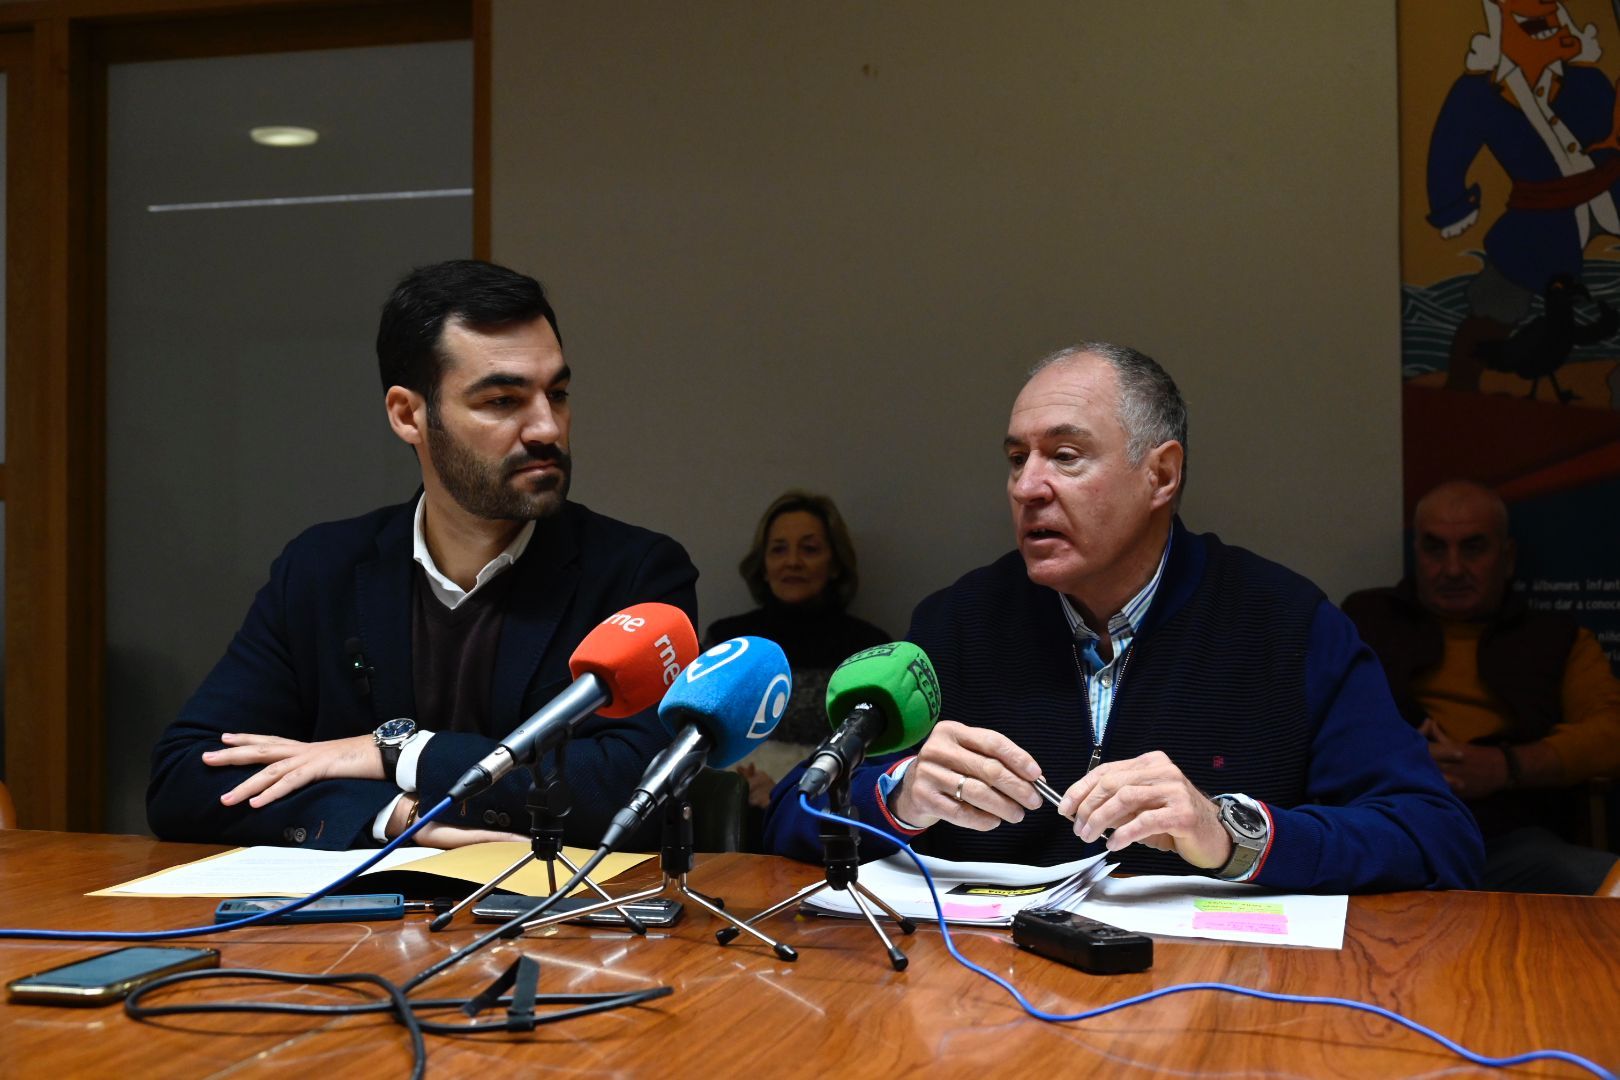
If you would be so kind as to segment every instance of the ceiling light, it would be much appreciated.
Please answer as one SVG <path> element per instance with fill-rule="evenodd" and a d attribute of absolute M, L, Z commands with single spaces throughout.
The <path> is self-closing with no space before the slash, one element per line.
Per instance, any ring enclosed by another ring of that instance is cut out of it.
<path fill-rule="evenodd" d="M 256 127 L 250 130 L 250 136 L 254 142 L 264 146 L 279 147 L 299 147 L 311 145 L 317 142 L 319 137 L 317 132 L 311 128 L 295 126 L 274 125 Z"/>

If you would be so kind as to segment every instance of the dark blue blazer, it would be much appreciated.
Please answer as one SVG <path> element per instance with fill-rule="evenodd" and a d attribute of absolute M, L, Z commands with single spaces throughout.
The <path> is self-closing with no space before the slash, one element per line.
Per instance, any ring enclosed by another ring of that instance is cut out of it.
<path fill-rule="evenodd" d="M 245 844 L 299 844 L 332 850 L 372 845 L 372 820 L 399 790 L 382 780 L 333 779 L 311 784 L 260 809 L 221 806 L 219 796 L 256 771 L 251 767 L 209 767 L 200 758 L 227 732 L 255 732 L 313 742 L 368 734 L 384 719 L 416 716 L 412 675 L 413 501 L 356 518 L 314 526 L 292 541 L 277 559 L 228 650 L 155 746 L 147 802 L 149 824 L 162 840 Z M 516 575 L 503 620 L 491 691 L 492 715 L 480 726 L 497 737 L 458 732 L 437 732 L 419 759 L 418 786 L 425 808 L 440 800 L 459 776 L 507 733 L 571 682 L 566 660 L 585 635 L 606 616 L 634 602 L 661 601 L 681 607 L 696 621 L 695 568 L 679 543 L 566 502 L 560 514 L 540 522 L 524 554 L 507 573 Z M 669 741 L 652 709 L 622 721 L 588 717 L 566 746 L 566 774 L 576 796 L 564 833 L 569 843 L 593 847 L 653 756 Z M 449 824 L 526 831 L 529 774 L 520 768 L 489 792 L 451 807 L 438 819 Z M 355 642 L 372 672 L 363 679 L 353 669 Z"/>

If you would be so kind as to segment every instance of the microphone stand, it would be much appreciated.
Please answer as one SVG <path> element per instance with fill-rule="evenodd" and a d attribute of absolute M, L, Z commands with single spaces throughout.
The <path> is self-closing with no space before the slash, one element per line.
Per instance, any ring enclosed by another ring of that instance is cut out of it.
<path fill-rule="evenodd" d="M 572 809 L 572 791 L 562 775 L 566 743 L 558 746 L 556 770 L 544 769 L 538 761 L 530 769 L 532 779 L 526 802 L 530 818 L 531 850 L 473 893 L 436 918 L 430 925 L 431 931 L 439 931 L 450 925 L 457 914 L 490 894 L 503 882 L 529 863 L 537 860 L 545 862 L 550 891 L 554 893 L 558 886 L 556 865 L 559 861 L 573 874 L 580 868 L 564 853 L 562 821 Z M 627 928 L 639 935 L 646 935 L 645 925 L 622 905 L 625 900 L 616 900 L 587 875 L 582 881 L 606 902 L 591 906 L 589 912 L 614 907 L 625 921 Z M 578 917 L 580 910 L 553 914 L 525 925 L 525 929 Z"/>
<path fill-rule="evenodd" d="M 658 885 L 621 897 L 616 903 L 623 904 L 637 903 L 668 892 L 674 892 L 692 901 L 713 915 L 731 924 L 730 928 L 719 931 L 734 937 L 739 931 L 748 933 L 773 949 L 777 956 L 784 961 L 797 960 L 797 952 L 791 947 L 773 939 L 723 910 L 724 900 L 699 894 L 688 885 L 688 875 L 694 865 L 695 857 L 691 804 L 684 793 L 667 799 L 663 810 L 661 863 L 662 879 Z M 609 900 L 578 908 L 561 917 L 573 918 L 612 906 L 614 901 Z M 548 915 L 521 925 L 519 931 L 527 931 L 559 920 L 559 915 Z"/>
<path fill-rule="evenodd" d="M 760 912 L 741 926 L 745 930 L 827 888 L 847 891 L 852 902 L 885 947 L 893 970 L 904 971 L 909 959 L 891 940 L 877 920 L 873 907 L 878 908 L 907 935 L 915 933 L 915 923 L 898 912 L 858 880 L 858 858 L 859 834 L 853 826 L 820 818 L 819 833 L 822 844 L 825 880 L 807 886 L 788 898 Z M 853 817 L 848 771 L 842 771 L 829 788 L 830 812 L 843 817 Z M 736 937 L 736 929 L 723 928 L 715 933 L 718 941 L 724 946 Z"/>

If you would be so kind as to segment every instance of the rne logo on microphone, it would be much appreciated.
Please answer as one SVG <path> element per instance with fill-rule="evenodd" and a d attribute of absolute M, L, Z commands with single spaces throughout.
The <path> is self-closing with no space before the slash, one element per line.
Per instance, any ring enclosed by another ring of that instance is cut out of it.
<path fill-rule="evenodd" d="M 787 673 L 780 673 L 774 677 L 767 687 L 747 733 L 749 740 L 762 740 L 768 737 L 780 721 L 785 711 L 791 691 L 791 676 Z"/>
<path fill-rule="evenodd" d="M 673 683 L 679 674 L 681 669 L 678 663 L 675 650 L 669 636 L 665 634 L 656 639 L 653 644 L 658 651 L 658 656 L 663 668 L 662 677 L 663 684 L 667 687 Z"/>
<path fill-rule="evenodd" d="M 633 633 L 645 625 L 645 619 L 638 616 L 630 616 L 623 612 L 619 612 L 610 616 L 604 621 L 604 625 L 618 625 L 627 632 Z"/>

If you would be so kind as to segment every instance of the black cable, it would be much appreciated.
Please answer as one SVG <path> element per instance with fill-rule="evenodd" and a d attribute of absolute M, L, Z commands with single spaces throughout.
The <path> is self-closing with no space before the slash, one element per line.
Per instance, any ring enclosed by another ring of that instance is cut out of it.
<path fill-rule="evenodd" d="M 424 1020 L 420 1022 L 427 1033 L 453 1036 L 468 1033 L 495 1031 L 526 1031 L 534 1027 L 639 1004 L 672 995 L 673 987 L 661 986 L 615 994 L 600 995 L 604 1000 L 535 1016 L 520 1026 L 512 1020 L 501 1021 L 478 1025 L 447 1024 Z M 536 1004 L 555 1003 L 550 995 L 538 995 L 535 1000 Z M 509 1005 L 512 999 L 509 995 L 496 1000 L 495 1004 Z M 452 1007 L 458 1007 L 463 1003 L 457 1000 Z"/>
<path fill-rule="evenodd" d="M 610 853 L 610 849 L 603 847 L 598 849 L 573 875 L 565 884 L 524 911 L 414 976 L 403 984 L 403 990 L 407 993 L 473 953 L 479 951 L 497 938 L 510 935 L 523 924 L 544 914 L 563 897 L 570 893 Z"/>
<path fill-rule="evenodd" d="M 608 847 L 599 848 L 561 888 L 481 937 L 413 977 L 402 986 L 373 973 L 319 975 L 255 969 L 211 969 L 178 973 L 140 986 L 125 999 L 125 1013 L 137 1021 L 172 1015 L 255 1012 L 300 1015 L 342 1016 L 389 1012 L 410 1034 L 413 1059 L 411 1080 L 422 1080 L 427 1065 L 424 1032 L 452 1036 L 490 1032 L 528 1031 L 537 1026 L 637 1004 L 672 994 L 668 986 L 612 995 L 539 995 L 533 1002 L 574 1006 L 539 1017 L 532 1014 L 484 1024 L 451 1024 L 421 1020 L 415 1010 L 464 1006 L 470 999 L 427 999 L 414 1003 L 407 997 L 409 991 L 502 936 L 515 936 L 524 923 L 541 916 L 574 889 L 611 853 Z M 150 1006 L 139 1004 L 146 995 L 158 989 L 202 978 L 230 977 L 309 985 L 339 985 L 358 982 L 375 986 L 387 994 L 388 1000 L 345 1006 L 332 1006 L 277 1002 L 227 1002 Z M 432 810 L 435 815 L 450 803 L 447 798 Z M 395 840 L 397 845 L 414 833 L 414 828 Z M 313 896 L 289 906 L 294 908 L 310 901 Z M 261 915 L 234 925 L 260 921 Z M 510 1004 L 510 996 L 495 1001 Z"/>
<path fill-rule="evenodd" d="M 411 1080 L 423 1080 L 426 1066 L 426 1051 L 423 1026 L 404 994 L 396 984 L 378 975 L 367 973 L 314 974 L 282 972 L 259 969 L 225 969 L 221 968 L 182 972 L 159 979 L 136 988 L 125 1000 L 125 1013 L 137 1021 L 159 1016 L 217 1012 L 239 1012 L 304 1013 L 310 1009 L 345 1009 L 361 1012 L 378 1011 L 373 1004 L 390 1011 L 409 1034 L 413 1058 Z M 228 977 L 317 985 L 363 982 L 376 986 L 388 995 L 389 1001 L 353 1006 L 303 1006 L 292 1003 L 202 1003 L 149 1007 L 138 1004 L 146 994 L 161 988 L 202 978 Z M 344 1015 L 338 1012 L 326 1015 Z"/>
<path fill-rule="evenodd" d="M 451 998 L 410 1000 L 394 982 L 370 973 L 315 975 L 259 969 L 209 969 L 177 973 L 139 987 L 124 1000 L 125 1013 L 137 1021 L 180 1015 L 254 1013 L 312 1016 L 353 1016 L 388 1012 L 410 1033 L 413 1058 L 412 1080 L 422 1080 L 426 1066 L 425 1034 L 453 1036 L 499 1032 L 509 1033 L 639 1004 L 673 994 L 672 987 L 662 986 L 615 993 L 568 993 L 535 995 L 534 1004 L 573 1006 L 545 1014 L 480 1023 L 447 1023 L 421 1019 L 416 1012 L 462 1008 L 469 999 Z M 140 1004 L 148 993 L 174 985 L 206 978 L 252 979 L 309 985 L 340 985 L 357 982 L 372 984 L 387 993 L 389 999 L 341 1006 L 288 1002 L 199 1002 L 163 1005 Z M 511 994 L 490 1000 L 490 1007 L 512 1005 Z"/>

